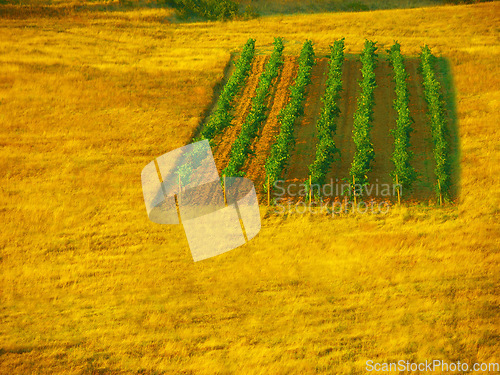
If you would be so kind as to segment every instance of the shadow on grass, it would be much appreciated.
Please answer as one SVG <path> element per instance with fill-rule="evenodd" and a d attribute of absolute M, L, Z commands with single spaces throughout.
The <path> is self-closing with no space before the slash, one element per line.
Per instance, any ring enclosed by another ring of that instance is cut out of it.
<path fill-rule="evenodd" d="M 136 3 L 130 1 L 92 2 L 87 2 L 52 5 L 48 3 L 26 4 L 20 1 L 15 1 L 8 3 L 0 0 L 0 18 L 7 19 L 47 18 L 59 18 L 81 14 L 93 15 L 98 15 L 102 13 L 122 13 L 136 10 L 157 9 L 171 9 L 160 5 L 155 1 L 147 0 Z M 172 22 L 175 18 L 172 10 L 172 16 L 166 17 L 160 15 L 156 17 L 152 16 L 147 20 L 154 21 L 165 21 Z"/>
<path fill-rule="evenodd" d="M 259 0 L 255 1 L 238 0 L 240 15 L 236 18 L 243 20 L 260 16 L 325 13 L 336 12 L 362 12 L 393 9 L 406 9 L 454 3 L 450 0 L 408 0 L 404 1 L 398 0 L 387 0 L 383 1 L 375 0 L 310 0 L 291 2 Z M 0 0 L 0 18 L 11 19 L 40 18 L 57 18 L 80 13 L 97 12 L 124 12 L 143 9 L 171 9 L 158 0 L 143 0 L 83 1 L 64 4 L 52 4 L 50 0 L 33 3 L 29 0 Z M 180 19 L 175 16 L 172 8 L 172 15 L 167 17 L 164 21 L 186 23 L 205 21 L 196 17 L 185 19 Z M 157 19 L 151 19 L 155 21 L 163 21 Z"/>
<path fill-rule="evenodd" d="M 200 117 L 200 120 L 191 137 L 191 142 L 193 142 L 196 138 L 200 136 L 202 130 L 206 123 L 208 123 L 210 117 L 215 110 L 221 93 L 223 89 L 233 72 L 235 67 L 235 63 L 236 59 L 234 54 L 231 55 L 224 69 L 223 77 L 214 85 L 211 98 L 212 98 L 210 103 L 203 111 Z"/>
<path fill-rule="evenodd" d="M 398 9 L 407 9 L 430 6 L 443 5 L 451 2 L 448 0 L 408 0 L 404 1 L 398 0 L 324 0 L 320 1 L 316 0 L 293 1 L 281 1 L 255 0 L 253 1 L 239 1 L 243 5 L 250 3 L 253 9 L 263 16 L 298 14 L 307 14 L 337 12 L 363 12 L 379 10 Z"/>

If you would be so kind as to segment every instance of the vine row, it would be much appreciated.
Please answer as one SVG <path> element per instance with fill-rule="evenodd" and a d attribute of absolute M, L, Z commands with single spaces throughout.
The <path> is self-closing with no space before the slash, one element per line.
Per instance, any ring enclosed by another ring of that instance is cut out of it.
<path fill-rule="evenodd" d="M 329 65 L 329 73 L 326 85 L 326 91 L 324 95 L 321 99 L 323 105 L 319 119 L 316 125 L 318 141 L 316 148 L 316 155 L 313 163 L 309 167 L 311 178 L 311 184 L 322 186 L 325 182 L 326 175 L 334 159 L 334 155 L 339 152 L 334 142 L 333 137 L 337 128 L 337 119 L 340 114 L 340 109 L 338 105 L 341 95 L 342 87 L 342 76 L 344 57 L 344 38 L 334 42 L 333 46 L 330 46 L 331 54 Z"/>
<path fill-rule="evenodd" d="M 243 85 L 247 76 L 249 75 L 251 66 L 255 51 L 255 40 L 250 38 L 245 45 L 240 57 L 236 63 L 236 67 L 234 72 L 224 87 L 222 92 L 219 97 L 216 108 L 205 127 L 202 130 L 200 138 L 211 140 L 217 135 L 221 133 L 226 127 L 230 126 L 233 118 L 232 112 L 233 106 L 233 99 Z"/>
<path fill-rule="evenodd" d="M 433 67 L 434 66 L 435 58 L 432 54 L 429 46 L 423 46 L 420 57 L 425 99 L 428 105 L 430 124 L 434 149 L 433 152 L 436 164 L 435 166 L 436 184 L 436 195 L 442 199 L 448 199 L 449 179 L 448 145 L 446 139 L 446 123 L 440 83 L 437 81 Z"/>
<path fill-rule="evenodd" d="M 273 80 L 278 76 L 283 64 L 283 58 L 282 54 L 284 47 L 282 38 L 276 38 L 274 42 L 274 50 L 259 80 L 255 96 L 252 100 L 252 104 L 251 109 L 244 122 L 242 128 L 231 149 L 230 159 L 226 168 L 224 169 L 223 174 L 227 176 L 244 176 L 245 172 L 241 171 L 248 157 L 251 153 L 251 146 L 262 124 L 267 118 L 266 114 L 267 110 L 266 102 L 270 94 L 270 90 Z"/>
<path fill-rule="evenodd" d="M 376 84 L 374 71 L 376 66 L 377 58 L 375 42 L 366 40 L 361 56 L 362 68 L 362 79 L 360 82 L 361 91 L 357 100 L 357 108 L 354 115 L 353 132 L 353 139 L 355 146 L 355 151 L 350 170 L 350 175 L 355 184 L 363 185 L 368 182 L 368 174 L 371 170 L 371 163 L 375 155 L 370 133 L 373 119 L 374 94 L 374 90 L 377 86 Z"/>
<path fill-rule="evenodd" d="M 311 81 L 311 70 L 314 64 L 314 58 L 315 56 L 312 41 L 308 40 L 303 45 L 299 59 L 299 64 L 297 76 L 293 85 L 290 89 L 290 99 L 287 105 L 281 111 L 279 115 L 280 131 L 271 149 L 270 155 L 265 164 L 266 177 L 267 177 L 264 187 L 267 187 L 268 180 L 271 186 L 278 180 L 286 167 L 290 154 L 290 148 L 295 144 L 294 129 L 294 124 L 296 120 L 303 112 L 303 102 L 305 98 L 305 91 L 306 87 Z"/>
<path fill-rule="evenodd" d="M 394 75 L 396 98 L 394 102 L 394 108 L 397 114 L 396 125 L 391 131 L 394 138 L 394 151 L 391 158 L 394 165 L 394 169 L 391 173 L 394 183 L 406 189 L 410 189 L 417 176 L 417 174 L 410 162 L 413 155 L 410 149 L 410 135 L 412 131 L 413 120 L 411 117 L 409 107 L 409 92 L 406 81 L 408 78 L 404 64 L 404 59 L 400 51 L 400 44 L 396 41 L 389 51 L 389 58 L 394 71 Z"/>

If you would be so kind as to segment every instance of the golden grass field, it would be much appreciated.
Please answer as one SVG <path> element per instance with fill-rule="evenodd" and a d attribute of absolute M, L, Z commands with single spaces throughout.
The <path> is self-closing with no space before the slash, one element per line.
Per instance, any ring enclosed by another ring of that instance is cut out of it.
<path fill-rule="evenodd" d="M 271 16 L 248 21 L 180 24 L 166 21 L 170 10 L 149 9 L 109 12 L 85 11 L 38 17 L 18 9 L 0 21 L 0 164 L 1 173 L 0 298 L 0 374 L 363 374 L 368 359 L 380 362 L 400 360 L 419 361 L 441 359 L 450 362 L 500 362 L 500 66 L 500 1 L 473 5 L 353 13 Z M 365 37 L 378 41 L 381 51 L 398 39 L 404 55 L 415 56 L 426 42 L 436 55 L 449 59 L 456 92 L 456 108 L 460 142 L 460 176 L 457 202 L 448 206 L 419 205 L 392 209 L 388 215 L 352 215 L 340 218 L 315 215 L 275 215 L 262 208 L 262 232 L 249 244 L 217 257 L 193 264 L 182 227 L 155 225 L 147 219 L 140 181 L 141 169 L 158 155 L 189 143 L 212 100 L 213 87 L 220 81 L 229 58 L 251 37 L 256 38 L 259 51 L 269 52 L 274 36 L 285 37 L 287 54 L 297 54 L 305 39 L 313 39 L 317 51 L 326 53 L 330 42 L 345 36 L 347 53 L 360 53 Z"/>

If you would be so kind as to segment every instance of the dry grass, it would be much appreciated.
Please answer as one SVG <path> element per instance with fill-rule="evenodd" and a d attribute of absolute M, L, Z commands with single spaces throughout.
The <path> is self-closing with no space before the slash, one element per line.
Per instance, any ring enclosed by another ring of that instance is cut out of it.
<path fill-rule="evenodd" d="M 166 7 L 164 0 L 94 0 L 90 1 L 84 0 L 0 0 L 0 17 L 7 18 L 46 17 L 64 17 L 86 13 L 87 17 L 100 17 L 98 13 L 103 11 L 114 12 L 116 18 L 138 17 L 144 20 L 164 22 L 177 22 L 173 9 Z M 349 12 L 370 11 L 384 9 L 403 9 L 441 5 L 451 2 L 451 0 L 318 0 L 275 0 L 271 1 L 263 0 L 234 0 L 239 6 L 241 18 L 247 17 L 250 10 L 262 16 L 278 14 L 337 12 Z M 477 2 L 490 0 L 478 0 Z"/>
<path fill-rule="evenodd" d="M 363 373 L 364 361 L 444 359 L 448 361 L 499 362 L 499 261 L 500 153 L 499 2 L 478 5 L 364 13 L 269 17 L 246 22 L 170 25 L 141 18 L 134 10 L 117 19 L 114 13 L 85 14 L 56 18 L 3 19 L 0 26 L 0 150 L 1 274 L 0 372 L 12 374 L 41 373 L 141 373 L 254 374 Z M 306 38 L 312 39 L 321 52 L 336 38 L 346 36 L 347 52 L 360 52 L 365 36 L 378 41 L 383 49 L 399 39 L 405 54 L 416 55 L 421 44 L 428 43 L 436 53 L 449 59 L 454 76 L 461 152 L 460 195 L 457 203 L 445 208 L 419 206 L 396 209 L 386 216 L 329 217 L 309 215 L 282 217 L 263 212 L 263 227 L 259 236 L 248 245 L 218 257 L 193 265 L 182 228 L 155 225 L 147 220 L 140 184 L 140 170 L 155 157 L 190 141 L 232 51 L 237 51 L 247 38 L 254 37 L 260 50 L 267 50 L 277 34 L 287 38 L 287 53 L 296 53 Z"/>
<path fill-rule="evenodd" d="M 294 0 L 275 0 L 271 1 L 261 0 L 235 0 L 244 7 L 251 6 L 261 14 L 266 15 L 281 13 L 309 13 L 346 11 L 351 12 L 386 9 L 412 8 L 430 6 L 446 2 L 443 0 L 387 0 L 382 1 L 378 0 L 304 0 L 300 1 Z"/>

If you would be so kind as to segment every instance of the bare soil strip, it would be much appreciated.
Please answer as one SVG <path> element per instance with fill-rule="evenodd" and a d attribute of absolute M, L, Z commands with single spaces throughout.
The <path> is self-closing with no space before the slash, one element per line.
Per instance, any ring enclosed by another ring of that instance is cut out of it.
<path fill-rule="evenodd" d="M 355 146 L 352 138 L 352 134 L 354 118 L 354 113 L 356 109 L 356 102 L 359 89 L 358 80 L 362 79 L 361 70 L 362 65 L 358 58 L 355 59 L 351 57 L 344 60 L 343 77 L 343 89 L 339 106 L 341 112 L 338 120 L 337 130 L 334 139 L 336 146 L 340 151 L 340 157 L 337 156 L 338 160 L 332 164 L 330 173 L 327 174 L 326 183 L 332 182 L 342 184 L 343 180 L 349 181 L 349 172 L 354 155 Z"/>
<path fill-rule="evenodd" d="M 422 79 L 418 71 L 419 61 L 415 59 L 410 60 L 408 59 L 405 64 L 409 78 L 407 82 L 410 95 L 409 109 L 414 122 L 413 127 L 413 131 L 410 136 L 411 151 L 413 152 L 412 164 L 419 175 L 419 180 L 414 183 L 414 187 L 412 192 L 403 192 L 403 198 L 422 201 L 427 200 L 434 199 L 435 195 L 434 189 L 434 185 L 436 181 L 434 173 L 435 162 L 433 156 L 433 149 L 431 132 L 429 127 L 427 115 L 427 108 L 423 92 Z"/>
<path fill-rule="evenodd" d="M 389 130 L 395 128 L 396 122 L 397 114 L 393 107 L 393 103 L 396 98 L 394 76 L 393 68 L 389 65 L 389 61 L 380 57 L 375 72 L 377 86 L 374 91 L 374 102 L 373 125 L 371 132 L 371 136 L 375 154 L 375 158 L 372 163 L 372 169 L 368 176 L 369 183 L 374 186 L 371 196 L 377 199 L 377 184 L 381 192 L 383 184 L 393 185 L 392 178 L 390 174 L 394 168 L 391 158 L 394 148 L 394 138 Z"/>
<path fill-rule="evenodd" d="M 256 190 L 258 194 L 262 192 L 262 188 L 265 178 L 265 173 L 264 166 L 275 138 L 279 133 L 279 129 L 278 116 L 282 108 L 284 108 L 289 100 L 289 89 L 295 79 L 298 70 L 297 57 L 291 56 L 284 56 L 284 65 L 278 79 L 277 85 L 272 85 L 277 89 L 270 100 L 272 103 L 267 119 L 264 124 L 260 133 L 253 143 L 252 148 L 255 154 L 248 158 L 247 162 L 243 170 L 247 171 L 245 176 L 254 182 Z"/>
<path fill-rule="evenodd" d="M 301 183 L 309 178 L 309 165 L 313 163 L 315 158 L 317 141 L 316 132 L 316 124 L 321 112 L 322 106 L 321 98 L 324 94 L 326 89 L 326 82 L 328 70 L 328 59 L 324 58 L 320 59 L 316 59 L 316 63 L 313 67 L 311 73 L 311 81 L 306 90 L 306 99 L 304 103 L 304 114 L 297 120 L 294 131 L 295 135 L 296 143 L 291 155 L 285 177 L 285 185 L 292 183 Z"/>
<path fill-rule="evenodd" d="M 217 147 L 214 153 L 215 162 L 219 173 L 226 167 L 229 161 L 230 157 L 231 148 L 234 142 L 241 130 L 241 128 L 251 108 L 251 103 L 258 85 L 259 78 L 263 72 L 269 56 L 255 56 L 252 64 L 251 73 L 247 80 L 244 88 L 240 94 L 235 99 L 236 106 L 234 112 L 234 118 L 230 127 L 226 128 L 222 134 L 216 138 Z"/>

